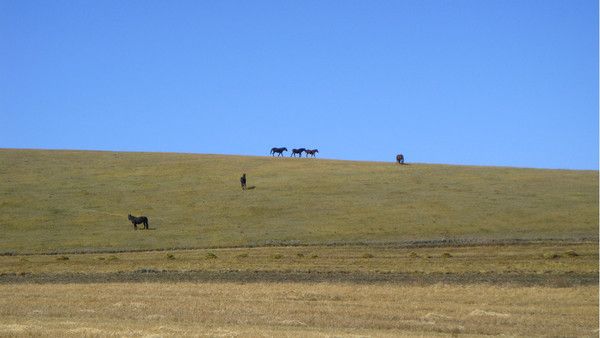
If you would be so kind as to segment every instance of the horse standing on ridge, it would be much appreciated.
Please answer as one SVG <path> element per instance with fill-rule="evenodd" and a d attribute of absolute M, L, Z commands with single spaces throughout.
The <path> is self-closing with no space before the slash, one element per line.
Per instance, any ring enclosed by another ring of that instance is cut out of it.
<path fill-rule="evenodd" d="M 400 164 L 404 164 L 404 158 L 403 154 L 398 154 L 396 157 L 396 161 Z"/>
<path fill-rule="evenodd" d="M 277 148 L 275 147 L 271 149 L 270 154 L 272 154 L 274 156 L 276 152 L 278 154 L 278 158 L 280 156 L 283 156 L 283 152 L 286 151 L 288 151 L 289 150 L 285 147 Z"/>
<path fill-rule="evenodd" d="M 319 152 L 318 149 L 314 149 L 310 150 L 311 149 L 307 149 L 305 150 L 306 156 L 307 158 L 309 154 L 310 155 L 313 157 L 315 157 L 315 154 Z"/>
<path fill-rule="evenodd" d="M 304 148 L 301 148 L 297 149 L 292 149 L 292 153 L 291 153 L 290 157 L 295 157 L 295 154 L 299 154 L 299 157 L 302 157 L 302 152 L 306 151 L 306 149 Z"/>

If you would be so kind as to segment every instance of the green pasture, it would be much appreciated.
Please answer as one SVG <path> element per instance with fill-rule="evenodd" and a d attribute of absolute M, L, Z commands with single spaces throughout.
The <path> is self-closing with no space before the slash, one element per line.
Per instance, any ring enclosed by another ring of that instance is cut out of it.
<path fill-rule="evenodd" d="M 27 150 L 0 150 L 0 252 L 27 253 L 121 250 L 312 244 L 368 244 L 395 243 L 414 240 L 579 239 L 598 238 L 598 172 L 415 164 L 400 166 L 394 163 L 341 161 L 334 160 L 186 154 Z M 135 231 L 127 219 L 128 213 L 149 216 L 151 231 Z M 249 191 L 240 190 L 239 177 L 244 171 L 248 176 Z"/>

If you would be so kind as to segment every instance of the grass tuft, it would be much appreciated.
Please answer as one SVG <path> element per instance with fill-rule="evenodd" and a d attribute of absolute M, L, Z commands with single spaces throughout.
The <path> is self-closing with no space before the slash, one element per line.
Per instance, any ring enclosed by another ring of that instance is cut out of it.
<path fill-rule="evenodd" d="M 69 257 L 67 256 L 60 256 L 56 258 L 56 260 L 63 261 L 69 260 Z"/>
<path fill-rule="evenodd" d="M 545 253 L 541 256 L 546 259 L 557 259 L 561 257 L 561 255 L 557 253 Z"/>
<path fill-rule="evenodd" d="M 208 259 L 214 259 L 218 258 L 217 255 L 211 252 L 208 252 L 205 257 Z"/>
<path fill-rule="evenodd" d="M 569 250 L 565 252 L 565 255 L 571 257 L 576 257 L 580 255 L 575 251 L 573 250 Z"/>

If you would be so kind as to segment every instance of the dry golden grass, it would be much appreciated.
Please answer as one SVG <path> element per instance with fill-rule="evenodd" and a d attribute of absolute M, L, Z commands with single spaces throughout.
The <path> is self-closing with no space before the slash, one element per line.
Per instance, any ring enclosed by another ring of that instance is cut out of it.
<path fill-rule="evenodd" d="M 150 283 L 117 284 L 19 285 L 0 285 L 0 336 L 149 336 L 322 336 L 331 335 L 392 336 L 404 335 L 427 336 L 452 334 L 530 336 L 546 335 L 559 336 L 598 336 L 598 288 L 594 286 L 566 288 L 528 287 L 501 287 L 480 285 L 460 286 L 436 285 L 423 287 L 391 285 L 317 284 L 289 283 L 254 283 L 248 284 L 226 283 L 176 283 L 172 284 Z"/>
<path fill-rule="evenodd" d="M 598 243 L 594 240 L 598 235 L 598 171 L 571 171 L 413 164 L 405 166 L 386 163 L 208 155 L 56 151 L 0 150 L 0 254 L 37 254 L 0 256 L 0 284 L 0 298 L 0 336 L 290 336 L 357 335 L 361 336 L 508 335 L 598 336 L 598 313 Z M 125 216 L 129 213 L 149 215 L 151 231 L 133 231 Z M 238 185 L 240 172 L 247 172 L 254 190 L 242 192 Z M 436 242 L 438 247 L 406 246 L 412 241 Z M 443 239 L 450 239 L 459 246 L 448 245 Z M 321 274 L 327 278 L 304 278 Z"/>

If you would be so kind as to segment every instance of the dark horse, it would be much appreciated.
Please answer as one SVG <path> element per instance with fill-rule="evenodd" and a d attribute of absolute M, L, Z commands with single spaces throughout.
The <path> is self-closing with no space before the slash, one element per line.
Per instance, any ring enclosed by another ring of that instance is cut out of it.
<path fill-rule="evenodd" d="M 295 157 L 295 154 L 299 154 L 299 157 L 302 157 L 302 152 L 306 151 L 306 149 L 304 148 L 300 148 L 298 149 L 292 149 L 292 152 L 290 157 Z"/>
<path fill-rule="evenodd" d="M 275 153 L 277 153 L 279 158 L 279 156 L 283 156 L 283 152 L 289 150 L 286 147 L 278 148 L 275 147 L 271 149 L 270 154 L 272 154 L 274 157 Z"/>
<path fill-rule="evenodd" d="M 404 156 L 402 154 L 398 154 L 396 157 L 396 161 L 400 164 L 404 164 Z"/>
<path fill-rule="evenodd" d="M 308 157 L 308 155 L 312 155 L 310 156 L 315 157 L 315 154 L 319 152 L 318 149 L 312 149 L 314 150 L 306 149 L 305 152 L 306 153 L 306 157 Z"/>
<path fill-rule="evenodd" d="M 142 224 L 143 222 L 144 228 L 144 229 L 148 229 L 148 218 L 145 216 L 136 217 L 129 214 L 127 218 L 131 221 L 133 225 L 135 230 L 137 230 L 137 224 Z"/>

